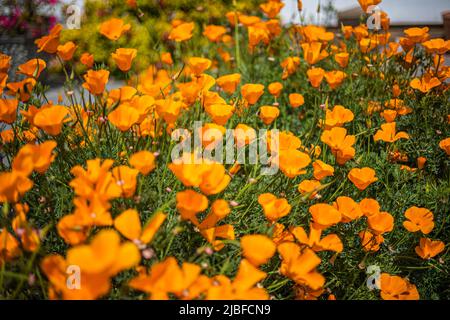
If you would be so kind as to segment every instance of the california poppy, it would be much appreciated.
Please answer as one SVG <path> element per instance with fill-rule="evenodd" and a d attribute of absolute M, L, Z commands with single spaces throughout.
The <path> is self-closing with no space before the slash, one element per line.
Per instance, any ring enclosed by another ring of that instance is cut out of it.
<path fill-rule="evenodd" d="M 314 227 L 318 229 L 325 229 L 332 226 L 336 224 L 342 220 L 342 214 L 332 206 L 322 203 L 313 205 L 308 209 L 311 214 L 314 222 Z"/>
<path fill-rule="evenodd" d="M 37 79 L 41 73 L 46 67 L 46 63 L 45 61 L 41 59 L 35 58 L 36 59 L 31 59 L 25 63 L 22 64 L 18 66 L 18 73 L 22 74 L 28 77 L 32 77 Z"/>
<path fill-rule="evenodd" d="M 263 207 L 264 213 L 267 219 L 271 222 L 273 222 L 289 214 L 291 207 L 287 200 L 283 198 L 278 198 L 274 195 L 269 193 L 265 193 L 258 196 L 258 203 Z"/>
<path fill-rule="evenodd" d="M 117 66 L 121 71 L 126 72 L 130 70 L 132 62 L 137 55 L 137 50 L 132 48 L 117 48 L 115 52 L 111 54 L 111 55 L 115 62 Z"/>
<path fill-rule="evenodd" d="M 82 85 L 84 88 L 88 90 L 91 94 L 96 95 L 100 95 L 104 92 L 106 84 L 108 81 L 109 75 L 109 71 L 100 69 L 96 71 L 92 70 L 88 70 L 87 74 L 84 75 L 84 79 L 85 81 Z"/>
<path fill-rule="evenodd" d="M 251 235 L 246 235 L 241 238 L 241 247 L 243 256 L 255 266 L 258 267 L 259 265 L 267 263 L 274 254 L 276 250 L 276 247 L 272 240 L 264 235 L 255 234 Z"/>
<path fill-rule="evenodd" d="M 238 85 L 239 84 L 241 79 L 241 75 L 237 73 L 233 74 L 231 74 L 222 76 L 216 79 L 216 82 L 219 87 L 227 93 L 229 94 L 233 94 L 236 90 Z"/>
<path fill-rule="evenodd" d="M 166 217 L 166 215 L 162 213 L 156 213 L 146 224 L 142 229 L 139 213 L 135 209 L 130 209 L 123 212 L 114 219 L 114 227 L 126 238 L 132 241 L 137 244 L 147 244 L 152 241 L 154 236 L 164 221 Z"/>
<path fill-rule="evenodd" d="M 291 107 L 296 108 L 302 106 L 304 103 L 304 99 L 303 95 L 296 93 L 292 93 L 290 94 L 289 95 L 289 102 L 291 106 Z"/>
<path fill-rule="evenodd" d="M 280 269 L 280 273 L 290 278 L 298 284 L 306 285 L 314 290 L 321 288 L 325 282 L 325 278 L 320 273 L 316 271 L 316 267 L 320 264 L 321 260 L 312 250 L 307 248 L 302 251 L 297 244 L 289 242 L 284 242 L 279 245 L 277 249 L 281 256 L 282 262 Z"/>
<path fill-rule="evenodd" d="M 348 177 L 358 189 L 362 191 L 366 189 L 369 185 L 377 181 L 376 173 L 374 169 L 367 167 L 365 167 L 360 169 L 358 168 L 354 168 L 348 173 Z"/>
<path fill-rule="evenodd" d="M 123 20 L 121 19 L 116 18 L 112 18 L 104 22 L 100 25 L 100 33 L 109 39 L 115 41 L 119 39 L 123 34 L 127 32 L 131 29 L 131 25 L 129 24 L 125 24 Z"/>
<path fill-rule="evenodd" d="M 69 41 L 62 45 L 58 45 L 57 50 L 57 54 L 62 60 L 67 61 L 71 60 L 75 51 L 77 48 L 77 46 L 71 41 Z"/>
<path fill-rule="evenodd" d="M 321 180 L 328 176 L 333 176 L 334 174 L 334 168 L 331 166 L 325 163 L 320 160 L 315 160 L 317 161 L 314 161 L 312 165 L 313 165 L 314 173 L 313 171 L 314 178 L 320 181 Z"/>
<path fill-rule="evenodd" d="M 334 127 L 329 130 L 325 130 L 322 134 L 321 141 L 328 145 L 331 149 L 331 151 L 336 158 L 338 164 L 343 165 L 349 160 L 353 158 L 355 154 L 355 149 L 352 147 L 355 142 L 355 136 L 351 135 L 347 135 L 347 130 L 344 128 L 338 127 Z"/>
<path fill-rule="evenodd" d="M 148 174 L 155 169 L 156 165 L 155 164 L 155 158 L 154 154 L 148 151 L 144 150 L 135 153 L 131 156 L 129 162 L 134 168 L 138 169 L 141 174 L 146 175 Z"/>
<path fill-rule="evenodd" d="M 124 132 L 128 130 L 135 124 L 136 124 L 139 119 L 139 114 L 137 110 L 133 108 L 128 104 L 125 103 L 120 105 L 110 113 L 109 112 L 108 118 L 110 122 L 120 130 Z"/>
<path fill-rule="evenodd" d="M 19 101 L 16 99 L 5 99 L 1 98 L 0 101 L 0 121 L 6 123 L 11 124 L 16 120 Z"/>
<path fill-rule="evenodd" d="M 280 112 L 280 111 L 277 107 L 271 106 L 261 106 L 259 112 L 259 116 L 264 123 L 264 124 L 269 125 L 279 116 Z"/>
<path fill-rule="evenodd" d="M 60 135 L 64 121 L 64 120 L 69 113 L 68 109 L 64 106 L 54 105 L 56 106 L 51 106 L 47 108 L 41 108 L 36 114 L 33 120 L 34 124 L 35 125 L 50 135 L 55 136 Z"/>
<path fill-rule="evenodd" d="M 420 230 L 423 234 L 429 234 L 433 230 L 434 226 L 434 217 L 433 213 L 429 210 L 425 208 L 421 208 L 414 206 L 405 211 L 405 217 L 408 219 L 403 222 L 403 226 L 410 232 L 416 232 Z"/>
<path fill-rule="evenodd" d="M 248 104 L 252 105 L 256 103 L 263 94 L 264 92 L 264 86 L 260 84 L 246 84 L 241 87 L 241 93 L 245 100 L 246 100 Z"/>
<path fill-rule="evenodd" d="M 382 299 L 387 300 L 419 300 L 419 294 L 415 285 L 411 284 L 409 281 L 398 276 L 392 276 L 386 273 L 382 273 L 380 279 L 381 295 Z"/>
<path fill-rule="evenodd" d="M 211 42 L 219 42 L 224 34 L 226 33 L 226 28 L 222 26 L 214 25 L 207 25 L 204 30 L 203 33 Z"/>
<path fill-rule="evenodd" d="M 56 53 L 58 45 L 59 45 L 59 40 L 60 34 L 63 28 L 61 24 L 57 24 L 50 30 L 49 34 L 40 38 L 35 40 L 35 43 L 38 47 L 38 52 L 39 52 L 43 51 L 51 54 Z"/>
<path fill-rule="evenodd" d="M 415 247 L 415 251 L 421 258 L 425 260 L 430 259 L 434 257 L 440 253 L 445 250 L 445 244 L 441 241 L 436 241 L 426 238 L 421 238 L 418 246 Z"/>
<path fill-rule="evenodd" d="M 171 30 L 169 35 L 168 38 L 177 42 L 180 42 L 188 40 L 192 37 L 192 33 L 194 29 L 194 23 L 190 22 L 192 23 L 182 23 L 175 27 Z"/>

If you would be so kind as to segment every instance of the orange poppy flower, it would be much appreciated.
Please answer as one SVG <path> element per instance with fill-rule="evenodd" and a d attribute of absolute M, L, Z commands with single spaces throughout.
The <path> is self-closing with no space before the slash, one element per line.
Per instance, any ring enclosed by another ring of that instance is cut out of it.
<path fill-rule="evenodd" d="M 231 211 L 230 206 L 229 208 L 228 202 L 222 199 L 217 199 L 219 200 L 216 200 L 212 203 L 210 212 L 200 224 L 198 227 L 201 230 L 212 228 L 221 220 L 225 218 Z"/>
<path fill-rule="evenodd" d="M 300 64 L 300 58 L 298 57 L 288 57 L 282 61 L 281 64 L 280 64 L 283 69 L 282 79 L 288 79 L 286 78 L 296 72 L 297 69 Z"/>
<path fill-rule="evenodd" d="M 260 7 L 263 12 L 267 17 L 271 19 L 276 18 L 279 13 L 284 6 L 286 4 L 282 3 L 284 2 L 278 1 L 269 0 L 268 2 L 261 4 L 260 3 Z"/>
<path fill-rule="evenodd" d="M 156 213 L 149 221 L 145 226 L 144 229 L 142 228 L 139 214 L 135 209 L 130 209 L 123 212 L 118 216 L 114 219 L 114 225 L 115 229 L 121 233 L 127 239 L 132 241 L 136 244 L 143 244 L 145 245 L 151 242 L 153 238 L 157 231 L 165 220 L 166 219 L 166 215 L 162 213 Z"/>
<path fill-rule="evenodd" d="M 421 44 L 425 48 L 428 53 L 433 54 L 443 55 L 444 54 L 448 51 L 450 50 L 450 40 L 445 41 L 445 40 L 441 38 L 436 38 L 438 39 L 433 39 L 426 41 Z"/>
<path fill-rule="evenodd" d="M 0 252 L 3 252 L 0 256 L 0 266 L 1 266 L 6 262 L 10 261 L 21 254 L 20 253 L 19 243 L 13 235 L 8 232 L 6 228 L 2 228 L 4 229 L 0 229 Z"/>
<path fill-rule="evenodd" d="M 199 186 L 200 189 L 204 194 L 209 195 L 217 194 L 223 191 L 228 185 L 232 178 L 227 174 L 225 169 L 223 165 L 219 163 L 208 163 L 206 172 L 202 176 L 202 181 Z"/>
<path fill-rule="evenodd" d="M 415 27 L 412 28 L 406 29 L 405 28 L 404 32 L 407 36 L 409 41 L 413 42 L 414 43 L 420 43 L 428 40 L 429 36 L 428 32 L 430 28 L 426 27 L 421 28 Z"/>
<path fill-rule="evenodd" d="M 251 26 L 248 27 L 248 37 L 249 49 L 250 53 L 253 53 L 253 49 L 262 42 L 265 46 L 269 43 L 270 39 L 270 34 L 265 24 L 255 24 Z"/>
<path fill-rule="evenodd" d="M 411 284 L 409 281 L 398 276 L 392 276 L 386 273 L 382 273 L 380 279 L 381 294 L 381 298 L 385 300 L 419 300 L 419 294 L 415 285 Z"/>
<path fill-rule="evenodd" d="M 312 69 L 308 69 L 307 72 L 308 79 L 311 84 L 314 88 L 318 88 L 320 85 L 325 75 L 325 70 L 324 70 L 321 68 L 310 68 Z"/>
<path fill-rule="evenodd" d="M 10 82 L 6 85 L 9 90 L 8 95 L 10 95 L 18 97 L 20 101 L 25 102 L 26 102 L 31 98 L 31 94 L 36 84 L 36 80 L 33 78 L 27 78 L 23 80 L 18 82 Z"/>
<path fill-rule="evenodd" d="M 405 132 L 401 131 L 401 132 L 396 133 L 396 122 L 391 122 L 389 123 L 383 124 L 381 125 L 381 129 L 378 130 L 374 136 L 374 141 L 378 141 L 380 140 L 391 143 L 403 138 L 404 139 L 409 139 L 409 135 Z"/>
<path fill-rule="evenodd" d="M 73 245 L 77 245 L 83 243 L 87 239 L 90 228 L 90 226 L 86 225 L 82 218 L 80 218 L 80 215 L 73 214 L 69 214 L 64 216 L 58 221 L 57 228 L 58 235 L 68 244 Z"/>
<path fill-rule="evenodd" d="M 311 160 L 308 154 L 295 149 L 289 149 L 287 150 L 280 150 L 279 159 L 278 158 L 279 166 L 280 170 L 289 178 L 293 178 L 299 175 L 307 173 L 304 169 L 310 164 Z"/>
<path fill-rule="evenodd" d="M 0 172 L 0 203 L 8 202 L 13 203 L 17 202 L 21 196 L 31 189 L 33 185 L 33 182 L 25 176 L 13 170 L 12 172 Z"/>
<path fill-rule="evenodd" d="M 439 146 L 440 148 L 446 152 L 446 154 L 450 156 L 450 137 L 445 139 L 444 139 L 440 141 Z"/>
<path fill-rule="evenodd" d="M 181 268 L 174 257 L 169 257 L 161 262 L 153 264 L 150 270 L 142 269 L 137 276 L 130 281 L 129 286 L 134 289 L 148 293 L 151 300 L 165 300 L 169 298 L 168 294 L 170 293 L 181 299 L 193 299 L 197 298 L 207 290 L 211 285 L 211 280 L 207 277 L 201 274 L 201 267 L 191 263 L 183 263 Z"/>
<path fill-rule="evenodd" d="M 45 61 L 41 59 L 35 58 L 36 59 L 31 59 L 25 63 L 18 66 L 18 73 L 22 74 L 28 77 L 32 77 L 36 79 L 38 78 L 41 73 L 46 67 L 46 63 Z"/>
<path fill-rule="evenodd" d="M 35 43 L 38 47 L 38 52 L 39 52 L 43 51 L 51 54 L 56 53 L 59 42 L 60 34 L 63 28 L 62 25 L 58 24 L 51 29 L 49 34 L 40 38 L 35 40 Z"/>
<path fill-rule="evenodd" d="M 4 144 L 7 144 L 13 141 L 14 141 L 14 131 L 11 129 L 8 129 L 1 131 L 0 134 L 1 139 Z"/>
<path fill-rule="evenodd" d="M 189 220 L 196 225 L 200 225 L 196 216 L 197 214 L 206 210 L 208 206 L 208 199 L 203 195 L 192 190 L 189 189 L 184 191 L 176 193 L 176 199 L 177 203 L 176 205 L 177 209 L 180 213 L 181 217 L 185 220 Z"/>
<path fill-rule="evenodd" d="M 137 175 L 140 172 L 136 169 L 131 168 L 125 165 L 121 165 L 112 169 L 112 173 L 117 185 L 119 186 L 122 191 L 122 196 L 126 198 L 131 198 L 134 194 L 136 189 Z"/>
<path fill-rule="evenodd" d="M 192 38 L 192 33 L 194 29 L 195 25 L 192 21 L 191 23 L 182 23 L 175 27 L 173 27 L 169 34 L 168 38 L 177 42 L 180 42 L 188 40 Z"/>
<path fill-rule="evenodd" d="M 225 27 L 216 25 L 207 25 L 204 30 L 203 33 L 211 42 L 219 42 L 224 34 L 227 32 Z"/>
<path fill-rule="evenodd" d="M 124 132 L 128 130 L 135 124 L 136 124 L 139 118 L 139 114 L 137 110 L 133 108 L 129 105 L 125 103 L 120 105 L 115 109 L 108 115 L 108 120 L 121 131 Z"/>
<path fill-rule="evenodd" d="M 56 141 L 51 141 L 46 141 L 40 144 L 27 144 L 21 148 L 14 158 L 12 166 L 13 170 L 24 175 L 24 176 L 28 176 L 34 170 L 39 173 L 43 173 L 47 170 L 50 165 L 54 160 L 56 156 L 53 152 L 57 145 Z"/>
<path fill-rule="evenodd" d="M 320 181 L 326 177 L 335 175 L 334 174 L 334 168 L 331 166 L 325 163 L 320 160 L 317 160 L 313 162 L 313 167 L 314 171 L 313 172 L 314 178 Z"/>
<path fill-rule="evenodd" d="M 346 68 L 348 64 L 349 60 L 349 53 L 346 52 L 343 52 L 335 54 L 334 58 L 337 63 L 338 63 L 341 68 Z"/>
<path fill-rule="evenodd" d="M 359 205 L 361 210 L 364 215 L 368 217 L 373 215 L 376 214 L 380 213 L 380 206 L 378 202 L 374 199 L 366 198 L 362 200 L 361 200 Z"/>
<path fill-rule="evenodd" d="M 121 71 L 126 72 L 130 70 L 132 62 L 136 57 L 137 55 L 137 50 L 132 48 L 117 48 L 115 52 L 111 54 L 111 55 L 115 62 L 117 66 Z"/>
<path fill-rule="evenodd" d="M 371 215 L 367 217 L 368 224 L 372 232 L 376 235 L 377 235 L 392 231 L 394 226 L 394 219 L 392 215 L 387 212 L 380 212 Z"/>
<path fill-rule="evenodd" d="M 216 80 L 217 85 L 224 91 L 229 94 L 233 94 L 236 91 L 237 87 L 241 80 L 241 76 L 238 72 L 233 74 L 225 75 L 218 78 Z"/>
<path fill-rule="evenodd" d="M 218 275 L 212 279 L 213 285 L 208 288 L 206 299 L 211 300 L 265 300 L 269 299 L 269 296 L 265 289 L 260 287 L 255 286 L 258 282 L 263 280 L 267 276 L 266 273 L 253 266 L 248 260 L 242 259 L 237 273 L 233 281 L 222 275 Z"/>
<path fill-rule="evenodd" d="M 257 138 L 256 131 L 251 127 L 247 125 L 239 123 L 235 128 L 233 133 L 234 133 L 235 142 L 238 147 L 243 147 L 246 145 L 250 145 L 250 144 L 255 142 Z"/>
<path fill-rule="evenodd" d="M 366 189 L 369 185 L 377 181 L 376 173 L 374 169 L 367 167 L 365 167 L 360 169 L 358 168 L 354 168 L 348 173 L 348 177 L 358 189 L 362 191 Z"/>
<path fill-rule="evenodd" d="M 296 108 L 302 106 L 304 103 L 304 99 L 303 95 L 296 93 L 291 93 L 293 94 L 289 94 L 289 102 L 291 106 L 291 107 Z"/>
<path fill-rule="evenodd" d="M 67 42 L 63 45 L 58 45 L 57 50 L 57 54 L 62 60 L 67 61 L 71 60 L 75 51 L 77 48 L 77 47 L 72 41 L 68 41 L 70 42 Z"/>
<path fill-rule="evenodd" d="M 170 52 L 165 52 L 161 53 L 161 61 L 166 64 L 169 65 L 173 65 L 174 62 L 173 61 L 172 56 Z"/>
<path fill-rule="evenodd" d="M 310 194 L 309 198 L 312 199 L 316 196 L 318 191 L 320 190 L 322 185 L 321 185 L 320 181 L 314 180 L 303 180 L 298 186 L 298 190 L 302 195 L 309 194 Z"/>
<path fill-rule="evenodd" d="M 369 6 L 375 5 L 379 4 L 382 0 L 358 0 L 359 3 L 363 11 L 366 13 Z"/>
<path fill-rule="evenodd" d="M 413 79 L 410 83 L 410 86 L 414 89 L 421 91 L 422 93 L 426 93 L 438 86 L 441 85 L 441 81 L 438 78 L 430 76 L 429 74 L 424 75 L 421 79 L 417 78 Z"/>
<path fill-rule="evenodd" d="M 199 57 L 192 57 L 188 58 L 187 63 L 190 69 L 193 73 L 194 75 L 198 76 L 211 67 L 212 61 L 208 59 Z"/>
<path fill-rule="evenodd" d="M 341 213 L 342 217 L 341 222 L 346 223 L 350 222 L 359 218 L 363 216 L 363 213 L 358 203 L 355 202 L 352 198 L 344 196 L 339 196 L 333 204 L 333 207 L 339 211 Z"/>
<path fill-rule="evenodd" d="M 417 160 L 417 165 L 418 169 L 422 169 L 421 170 L 424 168 L 427 161 L 428 160 L 424 157 L 418 157 Z"/>
<path fill-rule="evenodd" d="M 259 112 L 259 116 L 263 122 L 264 124 L 269 125 L 279 117 L 280 112 L 279 108 L 272 106 L 261 106 Z"/>
<path fill-rule="evenodd" d="M 384 242 L 384 237 L 380 234 L 374 234 L 367 230 L 366 230 L 359 232 L 358 235 L 361 241 L 362 248 L 366 251 L 370 251 L 375 252 L 379 250 L 380 249 L 380 245 Z"/>
<path fill-rule="evenodd" d="M 299 245 L 291 242 L 284 242 L 279 245 L 277 249 L 281 256 L 282 260 L 280 269 L 280 273 L 290 278 L 298 284 L 307 286 L 314 290 L 321 288 L 325 284 L 325 279 L 321 274 L 316 271 L 316 267 L 320 264 L 321 260 L 311 249 L 307 248 L 302 251 Z"/>
<path fill-rule="evenodd" d="M 143 150 L 135 153 L 131 156 L 129 161 L 130 165 L 134 167 L 136 169 L 138 169 L 141 174 L 146 175 L 148 174 L 155 169 L 156 165 L 155 164 L 155 158 L 154 154 L 148 151 Z"/>
<path fill-rule="evenodd" d="M 310 224 L 310 229 L 309 238 L 305 231 L 302 227 L 294 227 L 291 231 L 299 243 L 307 246 L 316 252 L 325 251 L 334 251 L 339 253 L 343 251 L 343 245 L 339 237 L 335 234 L 330 234 L 321 239 L 322 230 L 315 228 L 313 224 Z"/>
<path fill-rule="evenodd" d="M 100 33 L 109 39 L 115 41 L 119 39 L 123 34 L 127 32 L 131 29 L 131 25 L 129 24 L 125 24 L 123 20 L 117 18 L 113 18 L 104 22 L 100 25 Z"/>
<path fill-rule="evenodd" d="M 49 280 L 52 290 L 60 294 L 65 299 L 95 299 L 107 294 L 111 287 L 110 278 L 122 271 L 129 269 L 137 265 L 140 260 L 140 256 L 138 248 L 133 243 L 129 242 L 121 243 L 119 235 L 113 230 L 101 230 L 93 239 L 89 245 L 82 245 L 76 246 L 68 250 L 66 259 L 58 255 L 51 255 L 44 258 L 41 264 L 41 268 Z M 79 289 L 75 290 L 67 285 L 67 270 L 70 265 L 79 266 L 81 273 Z"/>
<path fill-rule="evenodd" d="M 183 107 L 183 102 L 181 98 L 181 93 L 177 92 L 169 96 L 164 99 L 156 100 L 155 102 L 156 106 L 156 110 L 159 117 L 163 118 L 167 124 L 174 124 L 178 118 Z"/>
<path fill-rule="evenodd" d="M 393 110 L 384 110 L 381 114 L 381 115 L 385 120 L 388 123 L 394 122 L 397 116 L 397 111 Z"/>
<path fill-rule="evenodd" d="M 4 122 L 10 124 L 11 124 L 16 120 L 19 101 L 16 99 L 5 99 L 1 98 L 0 101 L 0 122 Z"/>
<path fill-rule="evenodd" d="M 354 117 L 354 115 L 352 111 L 340 105 L 336 105 L 331 112 L 329 109 L 326 110 L 325 127 L 327 130 L 333 127 L 341 127 L 346 123 L 353 121 Z"/>
<path fill-rule="evenodd" d="M 96 71 L 92 70 L 88 70 L 84 77 L 85 82 L 82 84 L 83 88 L 87 89 L 91 94 L 96 95 L 100 95 L 104 92 L 106 84 L 108 81 L 109 75 L 109 71 L 105 70 L 100 70 Z"/>
<path fill-rule="evenodd" d="M 436 256 L 443 251 L 444 251 L 445 247 L 445 246 L 444 242 L 440 241 L 436 241 L 429 239 L 425 238 L 421 238 L 418 246 L 415 247 L 415 251 L 422 259 L 427 260 L 432 258 Z"/>
<path fill-rule="evenodd" d="M 291 210 L 291 206 L 285 198 L 278 198 L 274 195 L 270 193 L 265 193 L 258 196 L 258 203 L 262 206 L 265 216 L 270 222 L 274 222 L 279 219 L 289 214 Z"/>
<path fill-rule="evenodd" d="M 71 169 L 71 173 L 76 177 L 68 184 L 73 188 L 76 195 L 82 198 L 91 199 L 98 197 L 103 202 L 119 197 L 121 195 L 122 191 L 120 184 L 115 181 L 110 171 L 109 171 L 113 164 L 113 160 L 107 159 L 102 161 L 101 159 L 97 158 L 87 161 L 87 169 L 85 169 L 81 166 L 76 166 Z"/>
<path fill-rule="evenodd" d="M 329 71 L 331 72 L 326 72 L 324 76 L 331 89 L 333 90 L 340 86 L 343 82 L 344 80 L 347 76 L 344 72 L 340 71 Z"/>
<path fill-rule="evenodd" d="M 324 131 L 321 136 L 321 141 L 328 145 L 331 149 L 331 151 L 336 158 L 338 164 L 343 165 L 349 160 L 353 158 L 355 154 L 355 149 L 352 147 L 355 142 L 355 136 L 351 135 L 347 135 L 347 131 L 345 128 L 337 127 L 333 127 L 332 129 Z"/>
<path fill-rule="evenodd" d="M 410 232 L 416 232 L 420 230 L 423 234 L 429 234 L 433 230 L 434 226 L 434 218 L 433 213 L 429 210 L 425 208 L 421 208 L 414 206 L 405 211 L 405 217 L 408 219 L 403 222 L 403 226 Z"/>
<path fill-rule="evenodd" d="M 247 103 L 251 105 L 256 104 L 260 97 L 263 95 L 264 91 L 264 85 L 258 84 L 246 84 L 241 87 L 241 93 Z"/>
<path fill-rule="evenodd" d="M 50 135 L 55 136 L 60 135 L 64 121 L 69 112 L 67 108 L 63 106 L 55 105 L 56 106 L 51 106 L 47 108 L 41 108 L 36 114 L 33 120 L 34 124 L 35 125 Z"/>
<path fill-rule="evenodd" d="M 246 235 L 242 237 L 240 241 L 242 253 L 245 258 L 252 264 L 257 267 L 268 262 L 276 252 L 276 246 L 272 240 L 264 235 L 254 234 L 252 235 Z"/>
<path fill-rule="evenodd" d="M 309 210 L 313 218 L 314 224 L 315 229 L 325 229 L 332 226 L 336 224 L 342 220 L 342 214 L 332 206 L 324 203 L 319 203 L 321 204 L 316 204 L 310 207 Z"/>
<path fill-rule="evenodd" d="M 310 43 L 305 43 L 301 44 L 303 51 L 303 55 L 305 60 L 308 64 L 313 65 L 324 59 L 329 55 L 327 51 L 324 48 L 322 51 L 322 43 L 320 42 L 312 42 Z"/>
<path fill-rule="evenodd" d="M 268 89 L 269 93 L 275 97 L 279 97 L 283 88 L 283 85 L 279 82 L 274 82 L 269 84 Z"/>
<path fill-rule="evenodd" d="M 94 63 L 94 55 L 86 52 L 82 54 L 80 58 L 80 62 L 88 68 L 92 68 L 92 67 Z"/>

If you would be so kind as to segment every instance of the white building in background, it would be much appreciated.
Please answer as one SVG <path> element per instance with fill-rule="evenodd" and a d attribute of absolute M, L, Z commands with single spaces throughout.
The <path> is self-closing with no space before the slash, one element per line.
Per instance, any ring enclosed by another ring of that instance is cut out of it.
<path fill-rule="evenodd" d="M 392 26 L 399 25 L 443 25 L 443 20 L 442 13 L 446 11 L 450 11 L 450 0 L 383 0 L 378 6 L 390 16 Z M 338 12 L 344 12 L 355 8 L 359 8 L 359 4 L 357 0 L 302 0 L 303 8 L 301 15 L 297 11 L 297 0 L 283 0 L 285 6 L 282 11 L 282 18 L 284 22 L 290 22 L 299 23 L 302 18 L 307 23 L 315 23 L 319 22 L 331 26 L 337 26 L 338 19 L 335 14 L 330 20 L 325 15 L 323 11 L 319 14 L 317 14 L 318 3 L 323 9 L 330 1 Z"/>

